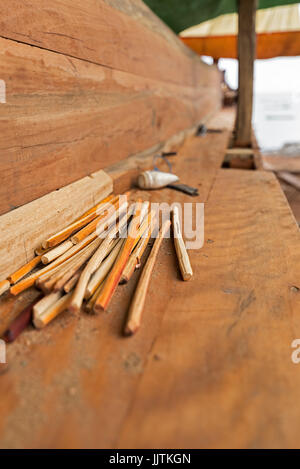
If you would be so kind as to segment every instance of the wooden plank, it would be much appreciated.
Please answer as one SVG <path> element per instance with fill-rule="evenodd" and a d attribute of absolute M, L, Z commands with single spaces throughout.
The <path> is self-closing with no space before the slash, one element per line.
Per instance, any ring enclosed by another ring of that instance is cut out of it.
<path fill-rule="evenodd" d="M 207 201 L 205 209 L 205 244 L 201 250 L 189 251 L 195 277 L 190 283 L 181 283 L 171 240 L 165 242 L 155 271 L 141 331 L 128 341 L 120 336 L 138 272 L 127 286 L 119 288 L 107 315 L 92 317 L 82 314 L 79 321 L 66 313 L 40 333 L 29 328 L 8 350 L 8 367 L 0 368 L 1 377 L 0 404 L 0 441 L 3 448 L 25 447 L 70 448 L 74 447 L 141 448 L 239 447 L 246 448 L 299 447 L 298 427 L 300 408 L 296 405 L 300 380 L 298 368 L 291 360 L 291 342 L 300 336 L 300 322 L 298 318 L 300 303 L 298 275 L 300 262 L 299 230 L 274 175 L 264 172 L 209 169 L 217 156 L 213 144 L 221 136 L 211 135 L 188 139 L 176 161 L 176 169 L 191 185 L 206 184 L 196 201 Z M 141 195 L 152 200 L 187 202 L 192 201 L 188 196 L 166 189 Z M 0 312 L 8 307 L 6 299 Z M 208 151 L 210 164 L 205 159 Z"/>
<path fill-rule="evenodd" d="M 1 376 L 0 407 L 1 412 L 0 433 L 1 447 L 85 448 L 238 447 L 297 447 L 300 410 L 295 404 L 300 380 L 297 366 L 291 362 L 291 341 L 300 335 L 300 321 L 296 318 L 300 305 L 298 278 L 300 258 L 299 232 L 276 180 L 270 173 L 229 170 L 220 170 L 207 196 L 204 248 L 189 253 L 196 277 L 188 284 L 181 282 L 171 239 L 164 243 L 154 276 L 141 330 L 131 339 L 123 339 L 120 335 L 138 273 L 127 286 L 120 287 L 109 309 L 110 314 L 93 317 L 82 314 L 79 321 L 66 313 L 41 333 L 28 329 L 8 350 L 8 370 Z M 196 142 L 190 141 L 185 167 L 193 185 L 204 172 L 197 173 Z M 165 189 L 147 195 L 157 201 L 191 201 L 189 197 Z M 211 141 L 197 140 L 200 149 L 211 148 Z"/>
<path fill-rule="evenodd" d="M 256 55 L 256 36 L 255 32 L 256 12 L 257 0 L 252 0 L 246 1 L 239 0 L 238 5 L 239 18 L 238 23 L 239 27 L 238 44 L 239 72 L 239 84 L 236 129 L 236 146 L 246 147 L 251 146 L 252 126 L 253 89 L 253 84 L 254 62 Z"/>
<path fill-rule="evenodd" d="M 199 164 L 198 171 L 206 170 L 213 173 L 222 166 L 224 155 L 224 151 L 229 142 L 230 132 L 234 124 L 235 116 L 235 109 L 223 109 L 217 113 L 203 117 L 203 123 L 210 129 L 217 129 L 219 133 L 213 134 L 207 134 L 198 138 L 192 138 L 197 130 L 197 126 L 183 131 L 173 136 L 164 143 L 162 142 L 148 150 L 132 156 L 127 159 L 105 168 L 105 171 L 113 178 L 115 193 L 127 191 L 128 187 L 136 186 L 137 177 L 142 170 L 153 169 L 153 157 L 162 152 L 177 151 L 177 156 L 169 158 L 172 164 L 175 172 L 181 173 L 182 169 L 180 165 L 181 158 L 187 157 L 187 153 L 191 157 L 197 153 L 199 160 Z M 163 170 L 166 168 L 165 163 L 160 160 L 156 160 L 156 165 Z M 207 197 L 204 193 L 202 197 Z M 208 186 L 205 184 L 206 190 Z"/>
<path fill-rule="evenodd" d="M 113 191 L 113 180 L 103 171 L 101 170 L 93 174 L 38 199 L 1 216 L 0 219 L 1 228 L 0 243 L 0 256 L 1 260 L 0 269 L 0 279 L 4 278 L 34 257 L 34 249 L 40 246 L 42 240 L 63 228 L 69 224 L 77 218 L 89 208 L 93 206 Z"/>
<path fill-rule="evenodd" d="M 220 105 L 219 88 L 215 85 L 219 75 L 215 70 L 205 69 L 203 87 L 199 81 L 199 91 L 192 87 L 185 87 L 117 71 L 23 44 L 17 44 L 13 41 L 0 39 L 0 59 L 1 77 L 7 84 L 6 104 L 1 105 L 0 129 L 3 136 L 0 146 L 0 170 L 6 184 L 0 187 L 0 214 L 35 199 L 113 163 L 164 142 L 173 135 L 194 125 Z M 212 84 L 205 82 L 211 76 Z"/>
<path fill-rule="evenodd" d="M 263 169 L 273 171 L 286 171 L 294 173 L 300 173 L 300 157 L 290 157 L 283 155 L 272 155 L 264 154 L 261 156 L 263 165 Z"/>
<path fill-rule="evenodd" d="M 80 314 L 80 321 L 68 314 L 62 315 L 41 333 L 29 328 L 7 349 L 8 367 L 0 366 L 1 379 L 0 402 L 0 447 L 114 447 L 123 425 L 153 343 L 158 334 L 162 317 L 159 311 L 154 317 L 146 316 L 143 325 L 144 333 L 136 336 L 133 341 L 124 339 L 120 336 L 126 313 L 139 273 L 137 271 L 126 287 L 119 287 L 109 310 L 112 314 L 96 317 Z M 196 200 L 204 202 L 208 197 L 219 167 L 222 163 L 230 132 L 226 131 L 216 134 L 208 134 L 203 137 L 189 137 L 173 159 L 174 171 L 181 175 L 182 181 L 197 186 L 200 194 Z M 22 308 L 32 300 L 32 291 L 15 299 L 1 297 L 0 305 L 0 334 L 9 318 L 15 317 Z M 154 201 L 164 200 L 195 201 L 186 195 L 167 189 L 160 191 L 142 193 L 143 198 L 150 198 Z M 168 265 L 173 276 L 177 271 L 176 260 L 172 243 L 163 245 L 158 265 Z M 160 288 L 168 290 L 169 276 L 159 279 Z"/>
<path fill-rule="evenodd" d="M 143 368 L 142 375 L 123 424 L 120 437 L 114 441 L 116 448 L 299 448 L 297 429 L 300 416 L 300 407 L 295 404 L 300 383 L 299 371 L 291 359 L 293 339 L 300 337 L 300 323 L 298 316 L 300 301 L 298 276 L 300 261 L 299 231 L 284 197 L 274 176 L 268 173 L 221 169 L 211 192 L 205 210 L 205 244 L 202 250 L 189 252 L 194 271 L 194 280 L 186 285 L 179 281 L 172 264 L 166 261 L 166 255 L 162 256 L 159 270 L 144 313 L 145 322 L 140 341 L 146 338 L 148 324 L 161 318 L 157 326 L 159 330 Z M 167 277 L 171 280 L 167 296 L 158 282 Z"/>
<path fill-rule="evenodd" d="M 238 155 L 242 157 L 246 157 L 253 156 L 253 150 L 249 148 L 241 148 L 236 147 L 232 148 L 228 148 L 226 151 L 226 154 L 231 155 Z"/>
<path fill-rule="evenodd" d="M 298 190 L 300 190 L 300 178 L 296 175 L 293 174 L 285 171 L 279 171 L 278 170 L 277 175 L 280 179 L 296 188 Z"/>
<path fill-rule="evenodd" d="M 292 186 L 280 180 L 279 181 L 282 189 L 285 195 L 293 213 L 296 220 L 299 226 L 300 226 L 300 191 Z"/>
<path fill-rule="evenodd" d="M 205 73 L 205 65 L 202 65 L 200 59 L 177 38 L 162 21 L 158 19 L 150 9 L 139 0 L 130 1 L 78 0 L 53 0 L 50 6 L 48 0 L 27 0 L 21 3 L 17 0 L 12 0 L 8 3 L 4 0 L 0 0 L 1 14 L 1 36 L 74 57 L 115 69 L 132 73 L 146 77 L 189 86 L 194 86 L 195 68 L 199 67 Z M 164 56 L 163 60 L 157 59 Z"/>

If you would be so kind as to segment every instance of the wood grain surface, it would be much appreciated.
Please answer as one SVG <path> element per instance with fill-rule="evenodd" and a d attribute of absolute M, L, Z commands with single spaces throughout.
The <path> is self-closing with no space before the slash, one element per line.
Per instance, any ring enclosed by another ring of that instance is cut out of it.
<path fill-rule="evenodd" d="M 175 134 L 193 126 L 217 109 L 221 102 L 220 75 L 216 68 L 208 66 L 181 44 L 173 33 L 140 2 L 136 0 L 130 9 L 128 1 L 121 7 L 121 2 L 107 2 L 100 0 L 52 2 L 27 0 L 21 3 L 13 0 L 10 4 L 0 0 L 1 14 L 0 53 L 0 79 L 6 83 L 6 103 L 1 105 L 0 124 L 1 138 L 0 151 L 0 170 L 6 184 L 0 187 L 0 214 L 33 200 L 102 168 L 163 143 Z"/>
<path fill-rule="evenodd" d="M 197 72 L 196 68 L 203 69 L 199 57 L 186 47 L 182 43 L 172 31 L 140 0 L 124 1 L 87 0 L 83 2 L 79 0 L 53 0 L 50 6 L 48 0 L 26 0 L 21 3 L 17 0 L 11 0 L 8 4 L 5 0 L 1 0 L 1 31 L 0 36 L 6 38 L 33 45 L 39 48 L 54 51 L 64 55 L 77 58 L 113 69 L 127 72 L 146 77 L 189 86 L 194 86 Z"/>
<path fill-rule="evenodd" d="M 93 206 L 99 202 L 112 192 L 113 188 L 113 179 L 103 171 L 101 170 L 82 179 L 50 193 L 42 197 L 16 209 L 0 216 L 0 224 L 1 228 L 0 237 L 0 279 L 5 278 L 26 263 L 33 259 L 35 249 L 39 247 L 44 240 L 67 226 L 71 223 L 89 208 Z"/>
<path fill-rule="evenodd" d="M 300 305 L 299 265 L 300 257 L 299 231 L 286 200 L 274 175 L 268 172 L 219 169 L 224 156 L 227 140 L 222 133 L 188 138 L 174 161 L 174 172 L 180 173 L 182 181 L 199 188 L 199 197 L 193 199 L 169 189 L 135 194 L 152 201 L 177 202 L 205 202 L 205 236 L 203 249 L 189 251 L 194 277 L 190 282 L 181 282 L 172 240 L 164 240 L 152 278 L 140 331 L 133 338 L 123 338 L 122 332 L 131 298 L 140 272 L 135 273 L 128 285 L 119 286 L 107 313 L 91 316 L 83 313 L 77 318 L 66 312 L 41 332 L 28 328 L 8 349 L 8 365 L 0 365 L 0 447 L 77 448 L 215 448 L 226 447 L 249 448 L 299 447 L 298 425 L 300 414 L 298 402 L 299 369 L 291 360 L 291 342 L 300 336 L 300 322 L 298 316 Z M 0 310 L 1 319 L 12 307 L 11 298 L 2 298 Z M 21 297 L 12 303 L 19 306 L 29 300 Z"/>

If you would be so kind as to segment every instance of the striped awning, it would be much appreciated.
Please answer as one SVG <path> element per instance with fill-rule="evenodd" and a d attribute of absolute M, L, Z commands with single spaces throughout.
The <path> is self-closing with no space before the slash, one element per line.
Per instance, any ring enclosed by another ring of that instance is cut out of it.
<path fill-rule="evenodd" d="M 299 4 L 280 6 L 261 10 L 257 10 L 256 17 L 257 47 L 257 59 L 265 59 L 280 56 L 295 56 L 300 55 L 300 21 Z M 237 13 L 223 15 L 195 26 L 193 26 L 181 32 L 180 37 L 184 43 L 200 55 L 207 55 L 216 58 L 237 58 L 237 47 L 238 17 Z"/>

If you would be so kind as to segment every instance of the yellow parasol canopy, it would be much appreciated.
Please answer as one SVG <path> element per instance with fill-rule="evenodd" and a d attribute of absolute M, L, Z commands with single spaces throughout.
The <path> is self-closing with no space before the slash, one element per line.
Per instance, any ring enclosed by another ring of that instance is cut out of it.
<path fill-rule="evenodd" d="M 280 56 L 295 56 L 300 55 L 300 16 L 298 4 L 281 6 L 256 11 L 257 59 L 265 59 Z M 211 56 L 216 59 L 223 58 L 237 58 L 238 13 L 232 13 L 223 15 L 195 26 L 188 28 L 180 33 L 180 37 L 184 43 L 200 55 L 204 55 Z"/>

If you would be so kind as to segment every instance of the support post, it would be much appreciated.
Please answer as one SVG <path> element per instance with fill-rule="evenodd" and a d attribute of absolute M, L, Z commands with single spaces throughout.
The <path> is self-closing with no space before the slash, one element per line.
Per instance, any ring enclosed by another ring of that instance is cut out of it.
<path fill-rule="evenodd" d="M 241 147 L 251 147 L 252 131 L 253 88 L 254 62 L 256 55 L 256 35 L 255 31 L 256 15 L 257 0 L 238 0 L 238 48 L 239 70 L 239 83 L 237 116 L 236 127 L 236 137 L 235 145 Z"/>

